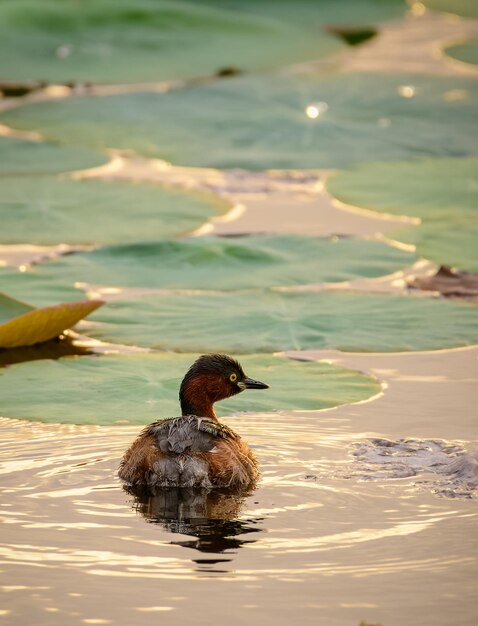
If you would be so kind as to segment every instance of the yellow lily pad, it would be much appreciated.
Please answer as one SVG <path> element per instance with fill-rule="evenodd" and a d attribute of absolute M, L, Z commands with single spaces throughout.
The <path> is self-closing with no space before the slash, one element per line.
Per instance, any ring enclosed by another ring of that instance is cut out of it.
<path fill-rule="evenodd" d="M 10 317 L 13 312 L 14 317 L 0 323 L 0 348 L 11 348 L 31 345 L 49 340 L 59 335 L 67 329 L 73 326 L 79 321 L 105 303 L 101 300 L 83 300 L 75 302 L 62 303 L 37 309 L 33 308 L 26 304 L 8 297 L 4 294 L 0 294 L 1 318 Z"/>

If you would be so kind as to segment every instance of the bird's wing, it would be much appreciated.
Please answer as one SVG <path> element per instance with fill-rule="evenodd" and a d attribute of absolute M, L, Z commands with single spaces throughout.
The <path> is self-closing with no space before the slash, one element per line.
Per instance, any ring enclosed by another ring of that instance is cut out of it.
<path fill-rule="evenodd" d="M 191 452 L 206 452 L 210 451 L 215 447 L 217 439 L 237 438 L 234 432 L 226 426 L 209 418 L 205 418 L 189 415 L 156 422 L 152 424 L 148 427 L 148 434 L 154 436 L 157 446 L 162 452 L 172 454 L 180 454 L 186 451 Z"/>

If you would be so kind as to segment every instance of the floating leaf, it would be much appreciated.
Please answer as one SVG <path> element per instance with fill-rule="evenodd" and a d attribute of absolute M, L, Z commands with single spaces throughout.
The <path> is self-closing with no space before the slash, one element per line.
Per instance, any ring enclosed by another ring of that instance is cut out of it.
<path fill-rule="evenodd" d="M 461 44 L 448 47 L 443 50 L 449 56 L 463 62 L 475 65 L 478 65 L 478 38 L 468 40 Z M 478 10 L 477 12 L 477 18 L 478 16 Z"/>
<path fill-rule="evenodd" d="M 419 217 L 423 223 L 419 226 L 398 231 L 394 237 L 415 244 L 421 255 L 438 263 L 456 266 L 468 270 L 478 271 L 478 259 L 476 253 L 476 243 L 478 239 L 478 158 L 461 159 L 428 159 L 405 162 L 377 163 L 364 164 L 349 171 L 344 171 L 328 180 L 328 190 L 336 197 L 345 203 L 378 211 Z"/>
<path fill-rule="evenodd" d="M 273 352 L 282 350 L 332 348 L 354 351 L 393 351 L 428 350 L 472 344 L 478 342 L 478 318 L 475 307 L 469 304 L 411 296 L 371 295 L 337 292 L 301 292 L 240 291 L 232 293 L 177 294 L 111 302 L 94 316 L 99 325 L 88 330 L 88 334 L 107 341 L 186 352 Z"/>
<path fill-rule="evenodd" d="M 17 128 L 40 130 L 47 138 L 100 148 L 109 147 L 131 149 L 148 156 L 186 165 L 225 168 L 238 167 L 250 169 L 344 167 L 357 162 L 400 159 L 420 156 L 459 156 L 477 153 L 475 131 L 477 119 L 478 82 L 473 79 L 414 75 L 392 75 L 356 73 L 335 75 L 290 73 L 261 76 L 245 76 L 168 93 L 140 93 L 102 97 L 82 97 L 28 105 L 3 113 L 4 122 Z M 464 99 L 450 99 L 444 94 L 459 89 L 464 93 Z M 413 97 L 403 97 L 403 85 L 413 87 Z"/>
<path fill-rule="evenodd" d="M 129 242 L 143 239 L 162 238 L 180 234 L 195 228 L 220 210 L 226 210 L 226 205 L 209 196 L 196 196 L 150 184 L 136 184 L 120 181 L 58 179 L 51 177 L 37 177 L 24 176 L 2 178 L 2 193 L 0 199 L 0 221 L 2 225 L 2 243 L 22 243 L 26 242 L 40 244 L 69 243 L 102 243 Z"/>
<path fill-rule="evenodd" d="M 22 315 L 34 309 L 33 307 L 12 297 L 8 296 L 4 293 L 0 292 L 0 324 L 10 320 L 15 317 Z"/>
<path fill-rule="evenodd" d="M 233 0 L 234 10 L 250 15 L 255 14 L 272 18 L 299 25 L 301 28 L 312 29 L 317 33 L 325 26 L 332 24 L 336 25 L 341 24 L 345 27 L 371 25 L 397 17 L 403 16 L 406 11 L 406 6 L 402 0 L 353 0 L 353 2 L 338 2 L 334 0 L 321 0 L 319 4 L 316 0 L 298 0 L 292 4 L 287 0 L 275 0 L 271 2 L 258 2 L 254 0 L 242 0 L 238 2 Z M 224 8 L 228 3 L 223 0 L 200 0 L 201 4 L 211 6 Z"/>
<path fill-rule="evenodd" d="M 1 176 L 24 174 L 47 174 L 71 171 L 94 167 L 104 164 L 108 159 L 100 154 L 81 147 L 59 146 L 42 142 L 30 141 L 9 137 L 0 137 L 0 172 Z"/>
<path fill-rule="evenodd" d="M 238 238 L 194 238 L 181 241 L 166 241 L 101 248 L 93 251 L 61 257 L 55 261 L 33 268 L 32 273 L 47 277 L 59 284 L 72 284 L 78 282 L 117 287 L 180 288 L 233 290 L 242 288 L 345 281 L 360 276 L 375 277 L 394 272 L 415 261 L 414 255 L 391 247 L 381 242 L 334 238 L 330 239 L 292 235 L 278 236 L 257 235 Z"/>
<path fill-rule="evenodd" d="M 394 231 L 393 236 L 401 241 L 415 245 L 418 253 L 425 258 L 433 261 L 440 265 L 443 264 L 467 271 L 478 272 L 478 258 L 476 251 L 478 236 L 478 216 L 458 211 L 451 216 L 447 213 L 437 213 L 433 218 L 425 221 L 418 227 L 407 228 Z"/>
<path fill-rule="evenodd" d="M 33 309 L 27 305 L 13 300 L 0 293 L 0 320 L 0 348 L 11 348 L 21 346 L 27 346 L 46 341 L 59 335 L 65 330 L 76 324 L 80 320 L 103 304 L 102 300 L 86 300 L 75 302 L 59 304 L 38 309 Z M 12 313 L 18 316 L 9 318 Z"/>
<path fill-rule="evenodd" d="M 2 2 L 0 6 L 0 58 L 7 60 L 0 72 L 3 76 L 18 79 L 38 78 L 53 81 L 101 81 L 105 82 L 154 81 L 208 75 L 225 66 L 235 65 L 245 69 L 265 68 L 282 63 L 319 57 L 338 49 L 337 45 L 324 34 L 313 32 L 312 28 L 300 29 L 293 23 L 234 9 L 226 6 L 208 7 L 207 3 L 165 2 L 160 3 L 141 0 L 96 0 L 88 3 L 54 2 L 50 0 L 16 0 Z"/>
<path fill-rule="evenodd" d="M 60 302 L 75 301 L 85 296 L 84 293 L 80 288 L 75 288 L 73 284 L 67 284 L 53 276 L 47 274 L 39 273 L 34 265 L 27 271 L 23 272 L 13 268 L 0 268 L 0 292 L 8 293 L 12 297 L 23 301 L 27 301 L 35 307 L 49 306 L 52 302 Z"/>
<path fill-rule="evenodd" d="M 96 0 L 92 2 L 57 2 L 50 0 L 3 0 L 0 4 L 0 59 L 5 60 L 0 67 L 0 75 L 17 80 L 34 78 L 53 81 L 100 81 L 105 82 L 154 81 L 211 75 L 223 68 L 236 67 L 245 70 L 264 69 L 293 62 L 319 58 L 341 49 L 339 43 L 322 29 L 324 24 L 344 21 L 346 25 L 368 25 L 403 14 L 406 6 L 399 0 L 377 1 L 371 0 L 356 0 L 348 2 L 301 0 L 294 2 L 256 2 L 252 0 L 237 2 L 191 2 L 135 0 Z"/>
<path fill-rule="evenodd" d="M 0 396 L 2 400 L 2 414 L 12 417 L 55 422 L 109 424 L 119 423 L 144 424 L 159 418 L 180 415 L 178 392 L 181 379 L 197 355 L 144 354 L 106 355 L 98 357 L 65 358 L 55 361 L 39 361 L 12 366 L 0 371 Z M 324 363 L 294 361 L 283 357 L 264 355 L 241 357 L 241 363 L 248 374 L 269 383 L 271 388 L 263 392 L 247 391 L 232 399 L 219 403 L 216 407 L 219 414 L 224 415 L 239 411 L 272 411 L 286 409 L 320 409 L 367 399 L 381 390 L 377 381 L 361 373 Z M 17 393 L 21 384 L 22 394 Z"/>

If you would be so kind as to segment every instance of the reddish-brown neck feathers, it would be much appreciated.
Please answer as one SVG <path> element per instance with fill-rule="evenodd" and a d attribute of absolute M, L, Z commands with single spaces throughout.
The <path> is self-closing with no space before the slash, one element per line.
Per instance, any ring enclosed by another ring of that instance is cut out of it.
<path fill-rule="evenodd" d="M 221 374 L 207 373 L 209 374 L 199 374 L 192 376 L 182 388 L 181 398 L 181 407 L 183 416 L 189 414 L 217 419 L 213 406 L 214 403 L 229 396 L 230 390 Z"/>

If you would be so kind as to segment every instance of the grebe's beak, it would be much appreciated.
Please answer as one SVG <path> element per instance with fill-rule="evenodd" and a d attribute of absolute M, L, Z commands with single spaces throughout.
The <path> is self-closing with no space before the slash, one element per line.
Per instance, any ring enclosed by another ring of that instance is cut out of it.
<path fill-rule="evenodd" d="M 253 379 L 247 378 L 246 378 L 242 381 L 243 388 L 248 389 L 265 389 L 269 388 L 269 385 L 265 383 Z"/>

